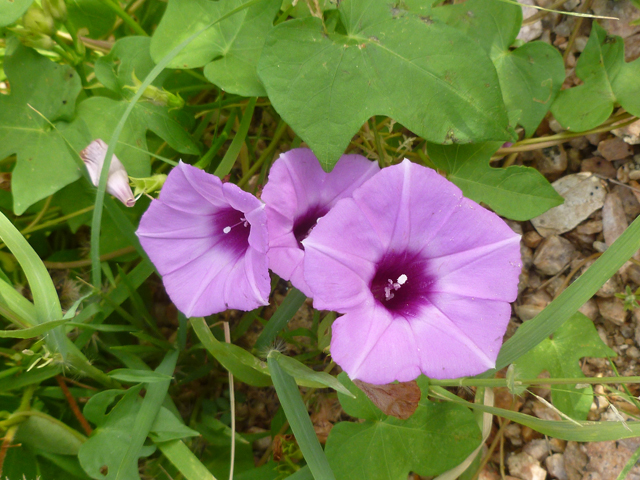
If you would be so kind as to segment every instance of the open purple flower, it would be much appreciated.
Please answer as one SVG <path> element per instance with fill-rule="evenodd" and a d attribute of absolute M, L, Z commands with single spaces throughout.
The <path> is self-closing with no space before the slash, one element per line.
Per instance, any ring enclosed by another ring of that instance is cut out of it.
<path fill-rule="evenodd" d="M 350 196 L 355 189 L 379 171 L 379 166 L 360 155 L 343 155 L 331 172 L 325 173 L 311 149 L 299 148 L 282 154 L 274 163 L 270 171 L 269 178 L 261 197 L 266 204 L 269 232 L 269 267 L 282 278 L 291 281 L 293 285 L 308 296 L 312 295 L 303 277 L 304 248 L 301 243 L 315 226 L 319 218 L 325 215 L 340 199 Z"/>
<path fill-rule="evenodd" d="M 268 304 L 270 285 L 266 253 L 268 242 L 264 204 L 254 196 L 229 183 L 223 184 L 219 178 L 181 162 L 167 177 L 158 200 L 154 200 L 141 219 L 137 234 L 144 249 L 162 276 L 167 293 L 178 309 L 188 316 L 203 316 L 223 311 L 230 308 L 249 310 Z"/>
<path fill-rule="evenodd" d="M 432 378 L 452 378 L 478 374 L 494 366 L 511 311 L 510 302 L 515 300 L 521 264 L 519 237 L 496 215 L 463 196 L 458 188 L 432 170 L 407 161 L 384 169 L 354 192 L 352 196 L 337 203 L 303 242 L 305 249 L 305 278 L 313 294 L 315 307 L 345 313 L 333 323 L 331 357 L 353 378 L 375 384 L 414 380 L 421 372 Z"/>

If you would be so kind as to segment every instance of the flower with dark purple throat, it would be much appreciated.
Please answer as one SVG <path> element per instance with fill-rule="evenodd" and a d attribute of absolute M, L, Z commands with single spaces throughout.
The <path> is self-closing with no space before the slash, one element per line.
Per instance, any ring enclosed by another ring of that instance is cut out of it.
<path fill-rule="evenodd" d="M 231 183 L 222 183 L 220 179 L 201 170 L 180 162 L 167 177 L 158 199 L 153 201 L 141 219 L 137 234 L 144 249 L 162 277 L 167 293 L 178 309 L 188 316 L 205 316 L 232 308 L 248 311 L 268 303 L 270 288 L 267 260 L 268 238 L 264 205 L 260 200 Z"/>
<path fill-rule="evenodd" d="M 324 171 L 312 151 L 304 148 L 299 148 L 284 153 L 274 162 L 261 198 L 265 202 L 269 229 L 269 267 L 282 278 L 291 281 L 293 285 L 308 296 L 312 295 L 303 277 L 304 248 L 302 242 L 316 226 L 318 220 L 325 215 L 340 199 L 350 196 L 353 191 L 379 171 L 378 165 L 359 155 L 343 155 L 330 173 Z"/>
<path fill-rule="evenodd" d="M 453 378 L 478 374 L 494 366 L 511 313 L 510 302 L 515 300 L 521 265 L 519 238 L 498 216 L 463 196 L 458 188 L 432 170 L 404 160 L 401 164 L 386 168 L 353 192 L 352 197 L 339 201 L 302 242 L 305 248 L 304 274 L 314 300 L 314 307 L 344 313 L 333 324 L 331 356 L 352 378 L 375 384 L 414 380 L 421 373 L 433 378 Z"/>
<path fill-rule="evenodd" d="M 106 191 L 115 197 L 128 207 L 134 207 L 136 200 L 131 190 L 127 173 L 125 168 L 119 159 L 113 154 L 110 166 L 107 180 Z M 96 139 L 79 153 L 86 167 L 92 182 L 94 186 L 98 186 L 101 172 L 106 156 L 108 146 L 102 139 Z"/>

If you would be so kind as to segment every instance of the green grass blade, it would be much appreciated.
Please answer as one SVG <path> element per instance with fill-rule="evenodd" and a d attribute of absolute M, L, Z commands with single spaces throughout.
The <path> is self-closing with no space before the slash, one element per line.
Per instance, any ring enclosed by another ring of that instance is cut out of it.
<path fill-rule="evenodd" d="M 592 421 L 575 422 L 565 421 L 553 421 L 543 420 L 533 416 L 500 408 L 467 402 L 440 387 L 433 387 L 430 394 L 439 399 L 445 398 L 450 401 L 484 412 L 499 416 L 529 427 L 545 435 L 569 441 L 588 442 L 595 442 L 615 440 L 640 436 L 640 421 L 621 422 L 611 421 L 596 422 Z"/>
<path fill-rule="evenodd" d="M 222 178 L 230 172 L 236 160 L 248 133 L 257 99 L 256 97 L 252 97 L 249 101 L 241 121 L 239 129 L 225 155 L 213 174 L 221 178 Z"/>
<path fill-rule="evenodd" d="M 171 379 L 167 379 L 156 383 L 148 384 L 146 394 L 140 409 L 132 426 L 132 437 L 126 452 L 123 458 L 115 478 L 117 480 L 124 480 L 126 476 L 126 472 L 130 470 L 129 464 L 137 464 L 138 454 L 140 450 L 143 446 L 155 419 L 166 396 Z M 167 353 L 162 362 L 154 372 L 169 376 L 173 375 L 178 357 L 178 351 L 174 350 Z"/>
<path fill-rule="evenodd" d="M 62 312 L 60 302 L 55 287 L 45 266 L 28 242 L 5 215 L 0 212 L 0 237 L 14 255 L 21 266 L 27 278 L 33 297 L 37 319 L 37 323 L 41 324 L 49 321 L 62 319 Z M 54 351 L 66 356 L 66 338 L 64 330 L 60 327 L 47 333 L 47 345 Z"/>
<path fill-rule="evenodd" d="M 156 444 L 169 461 L 174 465 L 187 480 L 216 480 L 215 478 L 185 444 L 180 439 L 166 442 Z"/>
<path fill-rule="evenodd" d="M 526 353 L 554 332 L 567 320 L 586 302 L 590 299 L 605 282 L 615 274 L 618 270 L 640 247 L 640 216 L 622 234 L 589 268 L 589 269 L 555 299 L 540 313 L 534 318 L 521 325 L 514 336 L 503 345 L 496 363 L 496 370 L 501 369 L 510 364 Z"/>
<path fill-rule="evenodd" d="M 267 360 L 268 365 L 278 397 L 300 448 L 315 480 L 335 480 L 335 477 L 316 435 L 310 418 L 299 391 L 294 378 L 285 372 L 278 363 L 277 356 L 270 354 Z"/>
<path fill-rule="evenodd" d="M 286 326 L 303 304 L 307 297 L 296 288 L 292 288 L 287 294 L 282 303 L 274 313 L 264 329 L 256 341 L 255 348 L 259 351 L 266 349 L 271 345 L 280 331 Z"/>
<path fill-rule="evenodd" d="M 636 464 L 636 463 L 640 458 L 640 448 L 639 446 L 629 459 L 615 480 L 625 480 L 625 479 L 631 470 Z"/>
<path fill-rule="evenodd" d="M 60 325 L 64 324 L 69 320 L 63 319 L 55 320 L 43 323 L 33 327 L 17 330 L 0 330 L 0 338 L 16 338 L 25 339 L 37 337 L 47 332 Z"/>
<path fill-rule="evenodd" d="M 35 307 L 32 303 L 14 289 L 16 288 L 4 281 L 0 281 L 0 303 L 4 304 L 5 308 L 9 310 L 18 317 L 19 321 L 24 322 L 23 328 L 26 326 L 35 326 L 38 322 Z"/>
<path fill-rule="evenodd" d="M 91 227 L 91 250 L 92 272 L 92 282 L 95 287 L 100 288 L 101 281 L 100 258 L 100 232 L 105 194 L 107 179 L 112 157 L 126 122 L 134 107 L 145 91 L 175 57 L 196 38 L 212 26 L 249 7 L 264 0 L 251 0 L 236 8 L 192 34 L 167 54 L 151 71 L 141 83 L 115 128 L 109 141 L 104 163 L 101 172 L 96 197 Z"/>

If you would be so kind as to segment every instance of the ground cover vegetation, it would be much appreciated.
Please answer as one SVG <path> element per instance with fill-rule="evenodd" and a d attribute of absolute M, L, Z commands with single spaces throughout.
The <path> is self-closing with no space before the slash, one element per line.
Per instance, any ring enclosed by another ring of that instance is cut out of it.
<path fill-rule="evenodd" d="M 640 222 L 640 13 L 636 0 L 539 1 L 524 19 L 522 5 L 504 0 L 283 0 L 0 0 L 0 432 L 0 473 L 5 479 L 318 479 L 519 478 L 523 480 L 621 478 L 636 474 L 640 448 L 640 365 Z"/>

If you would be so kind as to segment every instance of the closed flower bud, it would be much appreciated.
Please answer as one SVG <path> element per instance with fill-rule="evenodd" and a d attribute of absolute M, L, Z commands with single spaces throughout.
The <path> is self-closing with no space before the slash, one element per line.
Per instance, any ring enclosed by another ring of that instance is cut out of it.
<path fill-rule="evenodd" d="M 173 94 L 162 88 L 163 89 L 150 85 L 143 92 L 142 97 L 155 105 L 162 106 L 166 106 L 170 108 L 170 110 L 183 108 L 185 101 L 181 98 L 179 94 Z M 142 83 L 133 72 L 132 74 L 134 86 L 126 86 L 123 87 L 137 92 Z"/>
<path fill-rule="evenodd" d="M 107 192 L 115 197 L 128 207 L 134 207 L 136 200 L 133 195 L 129 182 L 127 173 L 123 165 L 117 157 L 113 154 L 110 166 L 106 188 Z M 87 146 L 80 154 L 89 173 L 92 182 L 94 186 L 98 186 L 101 172 L 106 156 L 108 145 L 100 139 L 96 139 Z"/>
<path fill-rule="evenodd" d="M 67 9 L 64 0 L 42 0 L 42 5 L 44 10 L 50 14 L 54 19 L 61 22 L 65 22 L 67 18 Z"/>
<path fill-rule="evenodd" d="M 19 40 L 26 46 L 31 48 L 45 50 L 52 50 L 55 44 L 53 40 L 50 36 L 40 33 L 35 33 L 29 32 L 22 30 L 23 33 L 18 35 Z"/>
<path fill-rule="evenodd" d="M 56 32 L 54 18 L 46 12 L 40 7 L 33 4 L 27 11 L 23 17 L 23 25 L 25 29 L 35 34 L 53 35 Z"/>

